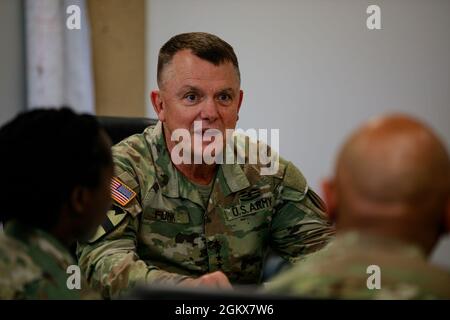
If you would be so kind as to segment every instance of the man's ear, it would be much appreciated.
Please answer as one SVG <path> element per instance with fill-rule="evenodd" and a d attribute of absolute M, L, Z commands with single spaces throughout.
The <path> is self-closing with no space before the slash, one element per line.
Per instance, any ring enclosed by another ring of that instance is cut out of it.
<path fill-rule="evenodd" d="M 337 217 L 336 218 L 337 212 L 337 198 L 335 184 L 334 180 L 330 179 L 324 179 L 322 182 L 322 192 L 324 196 L 324 200 L 326 204 L 328 210 L 327 212 L 331 221 L 335 222 Z"/>
<path fill-rule="evenodd" d="M 240 109 L 243 99 L 243 90 L 240 90 L 239 95 L 239 101 L 237 111 L 239 114 Z"/>
<path fill-rule="evenodd" d="M 70 197 L 70 207 L 74 213 L 79 214 L 77 213 L 81 213 L 85 211 L 88 199 L 86 198 L 88 197 L 86 189 L 80 186 L 76 186 L 73 190 Z"/>
<path fill-rule="evenodd" d="M 446 233 L 450 233 L 450 198 L 447 200 L 447 204 L 445 216 L 445 231 Z"/>
<path fill-rule="evenodd" d="M 150 95 L 151 100 L 154 110 L 157 115 L 159 120 L 163 122 L 165 121 L 165 108 L 163 107 L 163 103 L 161 98 L 160 91 L 158 90 L 153 90 Z"/>

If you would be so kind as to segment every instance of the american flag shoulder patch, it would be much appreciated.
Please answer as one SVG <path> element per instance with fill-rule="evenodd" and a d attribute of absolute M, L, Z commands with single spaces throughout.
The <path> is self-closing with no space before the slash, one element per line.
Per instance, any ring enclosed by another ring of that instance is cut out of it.
<path fill-rule="evenodd" d="M 135 192 L 116 177 L 113 177 L 111 183 L 111 195 L 112 199 L 122 206 L 126 206 L 136 195 L 136 192 Z"/>

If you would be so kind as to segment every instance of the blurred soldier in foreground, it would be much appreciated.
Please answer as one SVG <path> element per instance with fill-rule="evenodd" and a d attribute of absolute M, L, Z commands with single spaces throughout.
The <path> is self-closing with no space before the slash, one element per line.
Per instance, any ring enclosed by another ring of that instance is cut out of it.
<path fill-rule="evenodd" d="M 0 212 L 0 220 L 5 224 L 4 233 L 0 234 L 0 299 L 71 299 L 100 297 L 90 292 L 86 282 L 81 281 L 81 288 L 69 288 L 67 284 L 69 276 L 77 271 L 66 272 L 69 265 L 76 265 L 68 250 L 68 246 L 75 241 L 91 237 L 100 223 L 104 220 L 111 203 L 110 192 L 110 183 L 113 170 L 109 139 L 92 116 L 75 114 L 67 108 L 59 110 L 37 110 L 22 114 L 0 129 L 0 143 L 2 176 L 0 186 L 2 205 Z M 75 280 L 71 283 L 77 285 Z"/>
<path fill-rule="evenodd" d="M 275 279 L 268 287 L 270 292 L 285 293 L 307 297 L 381 299 L 450 299 L 450 274 L 427 263 L 427 257 L 442 234 L 450 229 L 450 161 L 446 149 L 432 131 L 423 124 L 407 116 L 395 115 L 371 121 L 350 137 L 339 154 L 334 179 L 324 184 L 325 197 L 331 217 L 336 221 L 337 239 L 325 249 L 313 256 L 305 263 L 297 266 Z"/>
<path fill-rule="evenodd" d="M 249 163 L 248 158 L 243 162 L 207 163 L 201 155 L 213 143 L 202 139 L 207 129 L 218 132 L 225 138 L 227 130 L 235 130 L 243 95 L 240 85 L 240 76 L 237 58 L 232 47 L 216 36 L 205 33 L 188 33 L 174 36 L 161 48 L 158 61 L 158 88 L 151 95 L 153 105 L 160 121 L 140 134 L 129 137 L 113 147 L 115 174 L 113 185 L 114 210 L 89 242 L 79 245 L 78 252 L 80 265 L 94 288 L 101 288 L 104 296 L 112 296 L 138 282 L 228 288 L 233 284 L 258 284 L 261 279 L 264 258 L 270 247 L 287 260 L 300 259 L 326 245 L 335 232 L 324 212 L 321 200 L 309 187 L 301 172 L 290 162 L 280 158 L 276 171 L 266 175 L 261 174 L 267 167 L 261 163 Z M 190 147 L 186 153 L 190 155 L 200 155 L 200 162 L 176 163 L 172 153 L 177 145 L 173 138 L 175 132 L 186 133 L 182 142 L 200 140 L 200 151 Z M 196 130 L 195 122 L 200 123 L 203 130 Z M 224 146 L 230 141 L 225 139 Z"/>

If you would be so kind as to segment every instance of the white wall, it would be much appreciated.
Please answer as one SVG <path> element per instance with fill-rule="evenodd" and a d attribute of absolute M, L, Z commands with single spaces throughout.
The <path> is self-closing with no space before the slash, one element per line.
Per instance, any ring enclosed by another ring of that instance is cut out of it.
<path fill-rule="evenodd" d="M 394 111 L 404 111 L 419 117 L 433 126 L 450 147 L 450 0 L 392 0 L 386 1 L 340 0 L 286 0 L 282 1 L 256 0 L 169 0 L 148 0 L 148 27 L 147 34 L 148 56 L 148 91 L 156 87 L 156 69 L 157 53 L 162 44 L 178 32 L 205 31 L 220 36 L 234 47 L 240 63 L 244 101 L 238 126 L 242 128 L 280 128 L 280 154 L 300 167 L 314 189 L 319 189 L 321 179 L 331 172 L 335 154 L 346 135 L 363 121 L 374 115 Z M 378 4 L 381 8 L 382 30 L 369 31 L 366 26 L 366 9 L 369 4 Z M 450 238 L 440 246 L 433 260 L 450 267 Z M 149 115 L 154 115 L 149 102 Z"/>

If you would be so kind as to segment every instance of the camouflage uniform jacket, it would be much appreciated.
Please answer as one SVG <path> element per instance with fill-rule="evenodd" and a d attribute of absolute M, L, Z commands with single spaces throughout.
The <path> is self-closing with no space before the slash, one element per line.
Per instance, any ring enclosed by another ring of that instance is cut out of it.
<path fill-rule="evenodd" d="M 259 165 L 241 164 L 223 164 L 219 165 L 207 208 L 204 204 L 196 187 L 190 182 L 173 166 L 165 143 L 161 121 L 156 126 L 148 127 L 143 133 L 131 136 L 113 147 L 116 177 L 138 195 L 124 207 L 116 202 L 108 215 L 109 219 L 99 228 L 96 236 L 87 244 L 79 245 L 77 253 L 81 267 L 91 285 L 102 290 L 104 296 L 110 296 L 140 280 L 150 283 L 176 284 L 188 276 L 196 277 L 206 273 L 221 270 L 227 275 L 232 283 L 255 284 L 260 281 L 263 261 L 269 246 L 287 259 L 299 258 L 324 246 L 335 231 L 324 214 L 321 199 L 307 185 L 305 179 L 295 166 L 280 158 L 279 169 L 274 175 L 261 176 Z"/>
<path fill-rule="evenodd" d="M 305 263 L 297 265 L 280 275 L 267 285 L 266 290 L 273 293 L 288 294 L 303 297 L 349 299 L 450 299 L 450 273 L 427 263 L 424 253 L 417 247 L 395 240 L 362 234 L 358 232 L 348 232 L 337 236 L 335 240 L 324 249 L 309 257 Z M 379 266 L 380 284 L 379 289 L 368 286 L 368 282 L 372 285 L 377 282 L 373 279 L 368 279 L 376 274 L 374 270 L 368 269 L 372 265 Z"/>
<path fill-rule="evenodd" d="M 0 299 L 79 299 L 83 297 L 89 298 L 90 292 L 86 282 L 85 284 L 86 292 L 75 289 L 69 290 L 67 286 L 67 280 L 70 275 L 66 273 L 67 267 L 75 264 L 74 260 L 65 247 L 51 235 L 41 230 L 28 227 L 16 221 L 9 221 L 6 225 L 3 233 L 0 234 Z"/>

